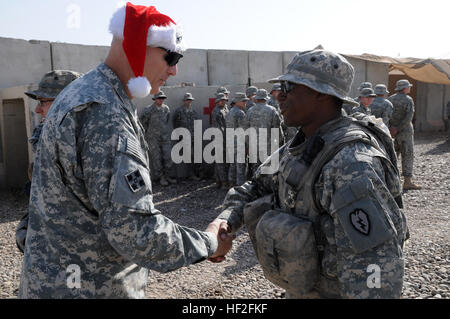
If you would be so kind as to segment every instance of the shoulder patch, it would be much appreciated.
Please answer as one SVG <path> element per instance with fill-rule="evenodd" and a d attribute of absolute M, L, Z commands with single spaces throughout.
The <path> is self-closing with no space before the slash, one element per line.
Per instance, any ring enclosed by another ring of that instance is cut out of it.
<path fill-rule="evenodd" d="M 361 209 L 357 209 L 350 213 L 349 218 L 350 216 L 350 221 L 352 225 L 356 230 L 364 235 L 369 235 L 370 231 L 370 220 L 368 215 Z"/>
<path fill-rule="evenodd" d="M 145 183 L 143 178 L 139 170 L 140 169 L 137 169 L 131 173 L 127 174 L 124 176 L 127 182 L 128 186 L 129 186 L 133 193 L 137 192 L 145 186 Z"/>

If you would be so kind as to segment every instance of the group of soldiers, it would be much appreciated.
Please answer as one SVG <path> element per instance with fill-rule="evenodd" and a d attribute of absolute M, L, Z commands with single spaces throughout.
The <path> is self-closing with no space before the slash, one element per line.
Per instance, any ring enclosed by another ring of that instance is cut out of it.
<path fill-rule="evenodd" d="M 354 107 L 348 103 L 344 103 L 343 108 L 343 113 L 350 115 L 361 113 L 381 119 L 388 128 L 393 139 L 397 156 L 401 157 L 402 165 L 402 174 L 404 178 L 403 190 L 417 190 L 422 188 L 412 181 L 413 172 L 414 150 L 414 131 L 412 122 L 415 110 L 413 100 L 409 95 L 412 84 L 406 79 L 397 81 L 395 89 L 396 93 L 388 97 L 389 92 L 385 84 L 377 84 L 373 90 L 371 82 L 362 82 L 359 87 L 359 96 L 353 99 L 360 104 Z"/>
<path fill-rule="evenodd" d="M 244 161 L 238 161 L 237 154 L 239 145 L 235 140 L 234 147 L 234 163 L 226 163 L 226 128 L 246 130 L 251 127 L 255 128 L 257 141 L 259 141 L 260 129 L 266 129 L 268 133 L 267 140 L 267 150 L 271 149 L 271 143 L 275 143 L 277 148 L 293 137 L 298 129 L 294 127 L 287 127 L 284 123 L 276 98 L 281 88 L 279 84 L 275 84 L 269 94 L 266 90 L 251 86 L 247 88 L 245 93 L 236 91 L 229 106 L 228 104 L 230 93 L 225 87 L 219 87 L 215 94 L 216 105 L 211 113 L 212 127 L 218 128 L 222 134 L 224 145 L 222 162 L 214 164 L 214 175 L 216 182 L 216 186 L 227 190 L 234 186 L 243 184 L 255 171 L 265 158 L 258 158 L 256 162 L 249 162 L 248 157 L 249 144 L 247 140 Z M 144 128 L 146 140 L 149 148 L 149 157 L 153 167 L 152 174 L 153 181 L 159 181 L 161 185 L 166 186 L 170 183 L 176 183 L 176 179 L 170 177 L 172 168 L 171 151 L 170 107 L 163 103 L 168 97 L 161 91 L 153 96 L 154 103 L 146 107 L 140 117 L 140 121 Z M 194 120 L 200 120 L 199 114 L 192 108 L 192 102 L 196 99 L 188 91 L 183 98 L 183 105 L 176 109 L 173 116 L 172 125 L 174 129 L 181 127 L 188 129 L 192 137 L 194 133 Z M 194 180 L 200 180 L 204 176 L 201 163 L 194 163 L 192 158 L 193 169 L 190 178 Z M 279 130 L 274 142 L 270 134 L 272 128 Z M 191 155 L 194 151 L 193 139 L 191 139 Z"/>
<path fill-rule="evenodd" d="M 163 184 L 173 182 L 168 175 L 167 135 L 170 109 L 163 103 L 166 96 L 159 90 L 165 80 L 177 73 L 176 65 L 182 56 L 182 38 L 168 16 L 160 14 L 155 7 L 136 6 L 129 2 L 112 16 L 110 28 L 113 38 L 106 60 L 80 78 L 56 71 L 40 82 L 38 91 L 28 92 L 46 112 L 43 128 L 34 134 L 36 146 L 28 215 L 20 221 L 16 234 L 17 245 L 24 253 L 18 296 L 22 298 L 144 298 L 150 270 L 168 272 L 206 260 L 213 262 L 224 261 L 237 232 L 245 225 L 266 279 L 286 290 L 286 298 L 400 298 L 403 284 L 405 261 L 403 250 L 409 234 L 402 198 L 402 190 L 392 136 L 400 146 L 405 184 L 409 176 L 407 155 L 412 153 L 408 146 L 412 137 L 412 114 L 415 106 L 408 95 L 411 84 L 405 80 L 397 81 L 396 93 L 391 97 L 392 111 L 388 127 L 380 120 L 366 114 L 372 105 L 370 88 L 362 89 L 359 105 L 349 95 L 355 72 L 353 66 L 341 55 L 325 50 L 310 50 L 296 54 L 284 73 L 268 82 L 278 84 L 272 91 L 273 102 L 279 102 L 279 109 L 269 105 L 269 93 L 263 89 L 234 93 L 231 110 L 227 105 L 229 91 L 220 88 L 216 95 L 216 107 L 213 112 L 212 125 L 222 130 L 229 127 L 270 128 L 280 131 L 278 144 L 282 146 L 273 153 L 253 172 L 258 163 L 250 163 L 250 178 L 244 175 L 245 167 L 236 165 L 231 171 L 216 162 L 216 179 L 221 188 L 227 182 L 237 186 L 228 190 L 219 215 L 203 231 L 173 222 L 154 206 L 149 161 L 160 160 L 157 176 Z M 192 95 L 186 92 L 183 106 L 176 110 L 173 117 L 174 127 L 191 127 L 197 116 L 191 109 Z M 145 109 L 140 120 L 132 98 L 153 94 L 154 104 Z M 282 120 L 287 127 L 299 128 L 294 138 L 283 136 Z M 346 116 L 341 109 L 347 103 L 363 111 Z M 278 156 L 279 168 L 270 174 L 263 170 Z M 139 31 L 148 31 L 150 37 L 134 37 Z M 166 28 L 151 28 L 156 22 Z M 143 53 L 133 56 L 130 49 Z M 268 134 L 267 142 L 274 138 Z"/>

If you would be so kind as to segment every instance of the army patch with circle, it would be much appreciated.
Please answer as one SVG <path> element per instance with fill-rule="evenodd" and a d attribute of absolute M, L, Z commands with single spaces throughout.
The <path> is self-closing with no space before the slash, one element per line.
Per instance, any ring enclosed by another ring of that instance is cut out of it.
<path fill-rule="evenodd" d="M 124 176 L 130 188 L 134 193 L 137 192 L 145 186 L 145 183 L 143 178 L 139 170 L 138 169 Z"/>
<path fill-rule="evenodd" d="M 351 213 L 350 214 L 350 221 L 352 225 L 356 230 L 364 235 L 368 235 L 370 231 L 370 223 L 369 216 L 361 209 L 357 209 Z"/>

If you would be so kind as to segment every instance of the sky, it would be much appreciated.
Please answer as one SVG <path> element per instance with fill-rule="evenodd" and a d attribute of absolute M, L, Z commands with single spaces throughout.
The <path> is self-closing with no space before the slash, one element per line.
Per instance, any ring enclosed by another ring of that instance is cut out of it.
<path fill-rule="evenodd" d="M 250 50 L 261 51 L 301 51 L 316 48 L 319 44 L 328 50 L 345 54 L 359 54 L 368 53 L 394 57 L 445 58 L 450 59 L 450 25 L 449 20 L 450 0 L 405 1 L 401 0 L 308 0 L 182 0 L 133 0 L 134 4 L 153 5 L 162 13 L 167 14 L 183 26 L 185 40 L 189 48 L 202 49 Z M 0 37 L 41 40 L 92 45 L 109 45 L 112 37 L 108 31 L 109 21 L 114 11 L 126 2 L 117 0 L 0 0 Z"/>

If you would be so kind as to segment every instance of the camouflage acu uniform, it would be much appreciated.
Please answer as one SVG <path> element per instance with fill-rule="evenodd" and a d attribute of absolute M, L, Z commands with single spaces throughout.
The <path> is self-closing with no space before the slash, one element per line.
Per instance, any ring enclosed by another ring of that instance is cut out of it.
<path fill-rule="evenodd" d="M 318 180 L 312 185 L 314 190 L 314 201 L 320 205 L 320 212 L 305 206 L 304 189 L 297 190 L 288 184 L 284 175 L 281 171 L 281 167 L 288 167 L 301 159 L 306 147 L 306 142 L 291 145 L 283 151 L 280 160 L 280 171 L 274 174 L 261 174 L 261 167 L 251 180 L 239 187 L 235 187 L 228 192 L 223 204 L 224 210 L 219 217 L 226 220 L 234 233 L 241 228 L 244 221 L 243 209 L 246 204 L 268 194 L 273 194 L 282 211 L 307 220 L 315 221 L 319 253 L 320 274 L 311 291 L 302 295 L 287 294 L 291 298 L 400 298 L 404 268 L 402 249 L 403 240 L 406 229 L 405 219 L 394 198 L 402 192 L 397 174 L 386 174 L 384 155 L 376 148 L 360 142 L 346 146 L 335 155 L 333 159 L 322 168 Z M 326 144 L 354 128 L 352 118 L 342 117 L 323 125 L 317 134 L 323 137 Z M 360 207 L 364 207 L 364 213 L 368 219 L 373 231 L 368 235 L 361 232 L 351 221 L 350 216 Z M 369 265 L 377 265 L 381 270 L 381 288 L 368 288 Z M 361 189 L 361 184 L 368 188 Z M 398 178 L 391 179 L 391 175 Z"/>
<path fill-rule="evenodd" d="M 82 74 L 74 71 L 66 70 L 53 70 L 45 74 L 38 85 L 38 89 L 33 91 L 25 92 L 26 95 L 33 99 L 37 100 L 45 98 L 46 99 L 55 99 L 57 96 L 68 84 L 82 76 Z M 21 219 L 16 229 L 16 243 L 19 250 L 23 253 L 24 249 L 27 231 L 29 214 L 27 212 Z M 43 117 L 39 125 L 34 128 L 31 138 L 29 140 L 30 145 L 31 143 L 33 153 L 36 154 L 40 138 L 45 121 L 45 114 L 41 113 Z M 28 168 L 29 181 L 24 187 L 28 197 L 30 196 L 31 182 L 34 163 L 31 163 Z"/>
<path fill-rule="evenodd" d="M 392 103 L 388 100 L 382 97 L 376 97 L 371 104 L 370 107 L 372 115 L 373 115 L 378 118 L 381 118 L 386 126 L 389 126 L 389 122 L 392 115 L 392 112 L 393 108 Z"/>
<path fill-rule="evenodd" d="M 246 115 L 249 127 L 252 127 L 256 129 L 258 142 L 254 144 L 250 142 L 249 146 L 249 150 L 250 154 L 253 146 L 257 151 L 258 156 L 256 164 L 249 162 L 249 171 L 250 175 L 254 174 L 257 168 L 266 158 L 261 159 L 259 155 L 259 151 L 263 145 L 259 141 L 259 136 L 262 132 L 258 129 L 265 129 L 267 138 L 264 147 L 266 147 L 266 151 L 267 157 L 271 152 L 271 146 L 272 140 L 276 138 L 271 136 L 271 130 L 273 128 L 278 129 L 278 139 L 273 141 L 277 144 L 277 149 L 279 145 L 284 143 L 283 131 L 281 127 L 281 121 L 279 115 L 273 107 L 268 105 L 264 103 L 256 103 L 254 107 L 249 110 Z"/>
<path fill-rule="evenodd" d="M 362 113 L 367 115 L 371 115 L 371 107 L 366 107 L 362 105 L 360 105 L 358 106 L 353 108 L 351 113 L 349 115 L 357 112 Z"/>
<path fill-rule="evenodd" d="M 228 166 L 226 162 L 226 150 L 225 146 L 226 140 L 226 119 L 225 121 L 226 116 L 229 111 L 225 106 L 221 108 L 217 105 L 213 110 L 212 115 L 212 126 L 218 128 L 222 131 L 223 135 L 223 141 L 224 145 L 223 150 L 223 163 L 215 163 L 214 168 L 216 181 L 222 183 L 226 183 L 228 180 Z"/>
<path fill-rule="evenodd" d="M 396 149 L 401 155 L 402 169 L 402 175 L 406 177 L 413 177 L 414 147 L 414 140 L 413 142 L 414 131 L 412 122 L 414 114 L 414 102 L 411 97 L 403 93 L 396 93 L 387 99 L 392 103 L 393 107 L 392 116 L 390 122 L 390 126 L 396 127 L 398 131 L 394 141 Z"/>
<path fill-rule="evenodd" d="M 148 276 L 147 268 L 162 272 L 170 271 L 211 256 L 217 250 L 217 239 L 212 234 L 177 225 L 160 213 L 153 205 L 148 156 L 143 127 L 139 122 L 136 110 L 119 79 L 112 70 L 103 63 L 79 80 L 72 83 L 56 99 L 47 117 L 38 148 L 31 192 L 29 226 L 21 275 L 19 298 L 143 298 Z M 80 281 L 77 287 L 78 274 Z"/>
<path fill-rule="evenodd" d="M 152 172 L 152 177 L 158 179 L 162 176 L 169 176 L 170 169 L 172 168 L 171 152 L 170 123 L 169 125 L 170 115 L 170 110 L 168 106 L 164 104 L 158 107 L 155 103 L 145 108 L 140 118 L 140 119 L 145 131 L 145 137 L 148 144 L 150 161 L 153 169 Z"/>
<path fill-rule="evenodd" d="M 41 121 L 38 126 L 35 127 L 32 134 L 31 138 L 29 140 L 30 145 L 31 143 L 33 153 L 36 154 L 37 148 L 41 133 L 42 133 L 42 129 L 44 125 L 45 121 Z"/>
<path fill-rule="evenodd" d="M 345 112 L 345 115 L 349 115 L 353 113 L 353 108 L 355 107 L 351 104 L 345 103 L 343 103 L 342 108 Z"/>
<path fill-rule="evenodd" d="M 294 139 L 270 157 L 280 157 L 278 170 L 273 174 L 263 174 L 263 168 L 271 163 L 270 158 L 260 166 L 252 179 L 241 186 L 230 189 L 224 201 L 224 210 L 219 217 L 227 221 L 234 233 L 245 223 L 248 229 L 253 229 L 251 209 L 259 200 L 269 199 L 270 205 L 255 205 L 261 209 L 256 226 L 256 243 L 250 234 L 260 262 L 271 261 L 263 266 L 266 277 L 271 279 L 282 274 L 306 275 L 300 283 L 295 275 L 290 277 L 296 285 L 288 281 L 276 281 L 290 291 L 288 297 L 307 298 L 400 298 L 404 271 L 404 262 L 402 249 L 407 229 L 405 216 L 401 210 L 401 189 L 392 142 L 389 133 L 384 125 L 379 126 L 366 116 L 360 121 L 352 117 L 339 116 L 323 125 L 307 138 L 301 130 Z M 288 66 L 287 73 L 269 81 L 274 82 L 286 81 L 307 86 L 320 93 L 334 96 L 351 104 L 355 102 L 347 96 L 354 76 L 354 69 L 343 56 L 324 50 L 312 50 L 297 54 Z M 368 286 L 373 267 L 379 270 L 379 287 Z M 321 147 L 311 158 L 312 150 L 316 150 L 315 141 L 322 141 Z M 299 291 L 305 289 L 303 293 L 293 294 L 292 290 Z M 294 219 L 297 229 L 290 228 Z M 301 164 L 307 161 L 313 164 Z M 272 232 L 263 232 L 269 228 Z"/>
<path fill-rule="evenodd" d="M 446 106 L 445 119 L 446 124 L 447 128 L 447 132 L 448 130 L 450 133 L 450 100 L 449 100 Z"/>
<path fill-rule="evenodd" d="M 234 162 L 228 164 L 228 180 L 231 185 L 242 185 L 246 180 L 246 168 L 247 166 L 244 157 L 244 163 L 237 161 L 239 160 L 237 156 L 238 148 L 238 140 L 236 137 L 234 140 L 234 150 L 233 154 L 234 158 Z M 246 117 L 245 112 L 238 107 L 239 106 L 234 106 L 226 116 L 226 127 L 236 129 L 241 128 L 245 131 L 248 127 L 248 123 Z"/>
<path fill-rule="evenodd" d="M 246 94 L 249 99 L 246 104 L 246 112 L 251 108 L 254 106 L 255 106 L 255 102 L 250 98 L 250 96 L 255 95 L 258 89 L 254 86 L 251 86 L 246 89 Z"/>
<path fill-rule="evenodd" d="M 174 129 L 181 127 L 188 129 L 191 135 L 191 142 L 190 140 L 191 148 L 191 161 L 193 164 L 193 169 L 196 176 L 200 174 L 201 168 L 201 163 L 194 163 L 194 120 L 200 120 L 200 118 L 195 110 L 194 110 L 191 105 L 188 109 L 186 106 L 182 105 L 174 112 L 173 119 L 173 125 Z"/>

